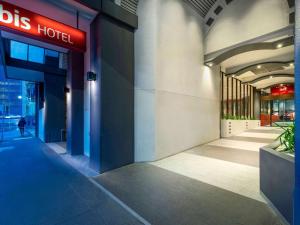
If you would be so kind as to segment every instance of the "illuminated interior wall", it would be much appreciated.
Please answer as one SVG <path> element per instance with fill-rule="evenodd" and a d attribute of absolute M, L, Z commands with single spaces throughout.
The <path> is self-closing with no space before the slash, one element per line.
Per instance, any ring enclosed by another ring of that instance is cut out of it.
<path fill-rule="evenodd" d="M 219 68 L 209 68 L 205 66 L 203 60 L 204 54 L 203 35 L 202 30 L 204 21 L 196 11 L 183 1 L 179 0 L 165 0 L 155 1 L 141 0 L 138 7 L 139 25 L 135 38 L 135 114 L 135 161 L 146 161 L 159 159 L 219 138 L 220 94 L 220 81 Z"/>

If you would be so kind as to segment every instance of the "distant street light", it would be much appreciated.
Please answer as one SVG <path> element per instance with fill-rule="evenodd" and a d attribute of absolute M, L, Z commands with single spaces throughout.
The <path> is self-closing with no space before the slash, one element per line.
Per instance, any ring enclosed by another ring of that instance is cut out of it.
<path fill-rule="evenodd" d="M 19 94 L 18 99 L 22 99 L 22 95 L 21 97 Z"/>

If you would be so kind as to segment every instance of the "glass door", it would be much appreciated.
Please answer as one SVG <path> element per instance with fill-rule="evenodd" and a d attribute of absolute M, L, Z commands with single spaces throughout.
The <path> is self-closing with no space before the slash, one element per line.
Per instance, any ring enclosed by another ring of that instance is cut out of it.
<path fill-rule="evenodd" d="M 272 125 L 285 125 L 288 123 L 292 122 L 294 119 L 295 114 L 294 111 L 295 111 L 294 106 L 294 100 L 290 99 L 292 100 L 273 100 L 272 103 L 271 117 L 272 121 Z"/>

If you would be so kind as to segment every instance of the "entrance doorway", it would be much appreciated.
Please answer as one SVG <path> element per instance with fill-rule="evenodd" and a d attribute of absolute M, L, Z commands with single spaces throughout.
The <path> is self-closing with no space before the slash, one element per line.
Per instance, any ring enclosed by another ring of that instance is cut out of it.
<path fill-rule="evenodd" d="M 287 125 L 294 122 L 295 116 L 295 111 L 294 100 L 292 99 L 275 99 L 273 100 L 262 100 L 261 105 L 261 117 L 262 125 L 266 126 L 270 126 Z"/>
<path fill-rule="evenodd" d="M 36 135 L 35 131 L 36 123 L 36 98 L 35 83 L 32 82 L 8 79 L 1 77 L 0 82 L 0 140 L 3 141 L 9 140 L 17 138 L 27 138 Z M 18 125 L 19 121 L 24 118 L 26 122 L 24 134 L 21 135 Z"/>
<path fill-rule="evenodd" d="M 34 44 L 31 39 L 24 39 L 24 41 L 20 41 L 18 36 L 12 36 L 17 39 L 13 39 L 9 33 L 5 33 L 5 37 L 2 37 L 1 41 L 5 60 L 3 64 L 6 68 L 0 77 L 0 140 L 10 140 L 18 138 L 24 139 L 36 136 L 44 142 L 62 142 L 66 141 L 66 93 L 65 89 L 66 85 L 66 75 L 67 71 L 66 54 L 50 48 L 43 47 L 43 43 L 36 43 L 40 46 Z M 26 123 L 24 136 L 19 132 L 18 123 L 23 117 Z"/>
<path fill-rule="evenodd" d="M 294 100 L 289 99 L 287 100 L 273 100 L 272 119 L 273 117 L 272 122 L 289 122 L 294 121 L 295 108 L 294 105 Z"/>

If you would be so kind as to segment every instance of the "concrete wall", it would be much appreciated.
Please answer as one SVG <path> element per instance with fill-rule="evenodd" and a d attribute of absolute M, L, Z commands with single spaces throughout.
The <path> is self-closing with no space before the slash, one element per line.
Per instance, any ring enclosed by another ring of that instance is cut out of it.
<path fill-rule="evenodd" d="M 139 27 L 135 36 L 135 112 L 135 161 L 142 161 L 156 160 L 213 140 L 219 138 L 219 97 L 220 85 L 218 68 L 211 69 L 203 65 L 203 20 L 198 13 L 183 1 L 179 0 L 155 0 L 151 1 L 141 0 L 138 7 Z"/>
<path fill-rule="evenodd" d="M 224 9 L 210 29 L 206 37 L 206 46 L 205 53 L 210 53 L 214 51 L 219 50 L 250 39 L 263 35 L 287 26 L 289 25 L 289 7 L 287 1 L 283 0 L 235 0 L 230 3 L 230 6 Z"/>

